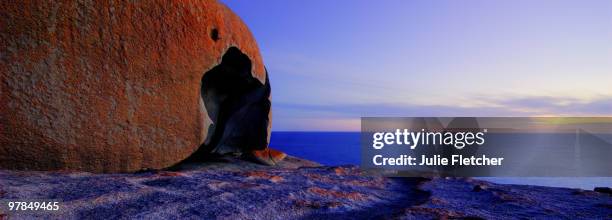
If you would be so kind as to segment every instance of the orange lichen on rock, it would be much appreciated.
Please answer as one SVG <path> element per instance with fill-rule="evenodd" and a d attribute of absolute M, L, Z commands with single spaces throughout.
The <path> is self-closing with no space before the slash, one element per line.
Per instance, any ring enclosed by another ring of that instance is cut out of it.
<path fill-rule="evenodd" d="M 250 172 L 246 172 L 245 175 L 246 176 L 251 179 L 266 179 L 270 181 L 275 183 L 283 181 L 283 177 L 266 172 L 262 171 L 248 171 Z"/>
<path fill-rule="evenodd" d="M 263 85 L 266 81 L 266 73 L 256 42 L 245 24 L 225 6 L 213 0 L 159 1 L 75 1 L 4 1 L 0 3 L 0 48 L 2 52 L 0 63 L 0 168 L 27 170 L 79 170 L 97 172 L 120 172 L 168 167 L 188 157 L 206 140 L 211 120 L 201 98 L 201 79 L 206 72 L 221 62 L 222 57 L 229 48 L 237 48 L 251 60 L 251 75 Z"/>
<path fill-rule="evenodd" d="M 323 196 L 342 199 L 348 199 L 354 201 L 359 201 L 366 200 L 368 196 L 358 192 L 347 192 L 332 190 L 330 190 L 318 187 L 310 187 L 309 189 L 308 187 L 308 192 Z"/>
<path fill-rule="evenodd" d="M 341 167 L 337 167 L 333 169 L 335 170 L 333 171 L 337 174 L 335 175 L 345 175 L 349 173 L 351 171 L 349 171 L 345 168 Z"/>

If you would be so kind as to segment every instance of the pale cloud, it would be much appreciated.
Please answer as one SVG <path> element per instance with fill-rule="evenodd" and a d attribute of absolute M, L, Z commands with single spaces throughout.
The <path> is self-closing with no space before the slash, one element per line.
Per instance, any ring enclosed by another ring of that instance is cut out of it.
<path fill-rule="evenodd" d="M 532 116 L 612 116 L 612 97 L 602 97 L 597 99 L 585 100 L 577 98 L 551 97 L 522 97 L 510 99 L 493 99 L 482 101 L 483 105 L 466 107 L 446 105 L 431 105 L 365 104 L 330 104 L 326 105 L 318 104 L 290 103 L 274 103 L 275 119 L 273 130 L 317 130 L 336 131 L 341 130 L 356 131 L 360 130 L 359 121 L 360 117 L 458 117 L 462 116 L 485 117 Z"/>

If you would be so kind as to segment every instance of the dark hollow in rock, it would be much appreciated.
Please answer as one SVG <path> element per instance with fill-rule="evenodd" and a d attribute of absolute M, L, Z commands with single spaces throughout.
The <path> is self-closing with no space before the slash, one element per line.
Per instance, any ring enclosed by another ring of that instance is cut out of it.
<path fill-rule="evenodd" d="M 211 39 L 214 41 L 218 41 L 220 39 L 219 35 L 219 31 L 215 28 L 211 30 Z"/>
<path fill-rule="evenodd" d="M 612 195 L 612 188 L 608 187 L 595 187 L 594 190 L 596 192 L 608 194 Z"/>
<path fill-rule="evenodd" d="M 212 122 L 208 130 L 207 138 L 202 146 L 186 161 L 203 160 L 211 154 L 220 155 L 234 153 L 239 153 L 255 150 L 261 150 L 267 147 L 269 121 L 268 116 L 271 105 L 269 98 L 270 92 L 270 85 L 267 77 L 264 85 L 251 75 L 251 60 L 237 48 L 231 47 L 224 55 L 221 63 L 204 74 L 201 83 L 201 94 L 205 107 Z"/>
<path fill-rule="evenodd" d="M 484 190 L 488 188 L 487 187 L 483 185 L 482 186 L 480 185 L 475 185 L 472 190 L 474 192 L 479 192 Z"/>

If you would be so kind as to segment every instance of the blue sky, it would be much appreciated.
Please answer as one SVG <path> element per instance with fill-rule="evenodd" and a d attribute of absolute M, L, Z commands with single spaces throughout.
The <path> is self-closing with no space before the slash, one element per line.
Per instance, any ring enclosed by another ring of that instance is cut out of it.
<path fill-rule="evenodd" d="M 273 130 L 359 130 L 359 116 L 612 116 L 612 1 L 522 1 L 489 1 L 467 0 L 463 1 L 393 0 L 376 1 L 348 0 L 310 0 L 306 1 L 276 0 L 247 1 L 241 0 L 223 0 L 226 4 L 244 20 L 255 36 L 270 74 L 273 94 Z"/>

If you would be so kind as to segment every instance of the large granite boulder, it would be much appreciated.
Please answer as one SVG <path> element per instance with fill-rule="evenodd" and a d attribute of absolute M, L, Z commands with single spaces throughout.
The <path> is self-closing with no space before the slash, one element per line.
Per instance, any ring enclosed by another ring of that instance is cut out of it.
<path fill-rule="evenodd" d="M 168 167 L 186 158 L 202 146 L 215 151 L 232 148 L 211 145 L 251 144 L 254 149 L 266 148 L 269 138 L 270 113 L 269 88 L 266 72 L 254 38 L 240 18 L 222 4 L 213 0 L 173 1 L 75 1 L 2 1 L 0 7 L 0 168 L 27 170 L 79 170 L 97 172 L 121 172 Z"/>

